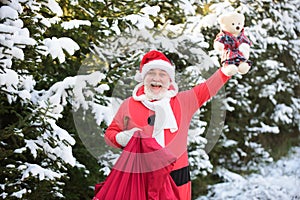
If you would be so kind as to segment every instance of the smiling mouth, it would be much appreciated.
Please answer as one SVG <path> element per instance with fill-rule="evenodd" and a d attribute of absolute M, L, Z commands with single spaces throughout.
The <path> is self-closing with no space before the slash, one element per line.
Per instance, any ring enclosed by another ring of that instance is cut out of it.
<path fill-rule="evenodd" d="M 157 88 L 156 89 L 162 88 L 162 84 L 158 83 L 152 83 L 149 85 L 153 88 Z"/>

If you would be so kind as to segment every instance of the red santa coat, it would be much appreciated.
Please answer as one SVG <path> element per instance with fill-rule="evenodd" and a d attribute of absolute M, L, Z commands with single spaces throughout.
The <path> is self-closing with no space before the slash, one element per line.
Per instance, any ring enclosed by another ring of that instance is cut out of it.
<path fill-rule="evenodd" d="M 189 168 L 187 146 L 187 135 L 192 117 L 197 110 L 208 100 L 218 92 L 221 87 L 225 84 L 229 77 L 223 74 L 223 73 L 220 69 L 204 82 L 196 86 L 189 90 L 179 92 L 176 96 L 170 99 L 170 104 L 172 109 L 179 129 L 173 134 L 169 129 L 164 130 L 165 142 L 165 147 L 174 154 L 176 155 L 177 159 L 172 170 L 171 175 L 178 188 L 180 195 L 180 200 L 191 200 L 191 184 L 189 172 Z M 119 132 L 137 127 L 141 129 L 146 135 L 151 136 L 153 132 L 153 120 L 155 115 L 154 111 L 147 109 L 140 101 L 136 101 L 131 97 L 125 100 L 121 105 L 112 122 L 107 129 L 105 133 L 105 140 L 109 145 L 121 148 L 121 147 L 116 141 L 116 136 Z M 138 93 L 143 93 L 143 89 L 142 87 Z"/>

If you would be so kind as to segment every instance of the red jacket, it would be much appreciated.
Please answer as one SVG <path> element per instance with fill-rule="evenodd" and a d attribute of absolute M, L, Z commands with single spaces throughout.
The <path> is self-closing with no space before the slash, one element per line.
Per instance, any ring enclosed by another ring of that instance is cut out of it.
<path fill-rule="evenodd" d="M 208 79 L 204 82 L 196 86 L 189 90 L 179 92 L 175 97 L 171 98 L 170 103 L 172 109 L 178 126 L 178 131 L 172 134 L 169 129 L 164 131 L 165 137 L 165 148 L 167 148 L 177 156 L 177 160 L 174 165 L 171 175 L 179 189 L 182 200 L 187 200 L 191 198 L 189 168 L 187 146 L 187 135 L 192 117 L 197 110 L 208 100 L 217 93 L 229 78 L 219 69 Z M 144 133 L 151 136 L 153 131 L 153 124 L 151 121 L 155 113 L 144 106 L 141 102 L 136 101 L 131 97 L 125 100 L 121 105 L 112 122 L 107 129 L 105 135 L 105 140 L 109 145 L 121 148 L 121 147 L 116 141 L 115 137 L 119 132 L 137 127 L 143 130 Z"/>

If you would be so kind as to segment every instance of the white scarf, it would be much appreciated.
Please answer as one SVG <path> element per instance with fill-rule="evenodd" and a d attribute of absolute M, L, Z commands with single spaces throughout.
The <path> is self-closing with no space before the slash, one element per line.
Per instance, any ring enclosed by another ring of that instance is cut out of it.
<path fill-rule="evenodd" d="M 139 96 L 136 95 L 137 89 L 143 84 L 138 84 L 136 88 L 134 89 L 133 94 L 133 98 L 138 101 L 141 101 L 145 107 L 155 112 L 155 120 L 154 125 L 153 136 L 159 144 L 163 147 L 165 146 L 164 129 L 169 129 L 173 133 L 177 131 L 178 129 L 177 123 L 172 109 L 170 103 L 170 98 L 176 95 L 178 90 L 177 91 L 177 87 L 174 92 L 174 90 L 168 90 L 165 98 L 155 101 L 151 102 L 146 98 L 145 94 L 143 94 Z"/>
<path fill-rule="evenodd" d="M 153 136 L 162 147 L 164 147 L 165 146 L 164 129 L 169 129 L 173 133 L 177 131 L 178 129 L 177 123 L 174 114 L 170 105 L 170 98 L 164 98 L 162 99 L 157 101 L 151 102 L 147 100 L 141 102 L 147 107 L 147 108 L 154 111 L 155 113 L 155 120 L 154 125 Z"/>

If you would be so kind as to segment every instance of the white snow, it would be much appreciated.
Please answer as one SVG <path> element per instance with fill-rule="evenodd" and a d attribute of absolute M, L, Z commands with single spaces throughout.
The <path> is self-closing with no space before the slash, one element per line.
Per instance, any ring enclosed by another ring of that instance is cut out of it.
<path fill-rule="evenodd" d="M 4 6 L 0 7 L 0 19 L 8 18 L 13 19 L 17 19 L 18 17 L 18 12 L 14 9 L 9 6 Z"/>
<path fill-rule="evenodd" d="M 266 125 L 265 123 L 261 122 L 260 123 L 261 127 L 254 127 L 247 129 L 250 131 L 262 133 L 270 133 L 279 134 L 280 131 L 278 126 L 274 126 Z"/>
<path fill-rule="evenodd" d="M 48 2 L 43 4 L 45 5 L 54 13 L 58 16 L 62 16 L 63 14 L 63 12 L 61 8 L 58 3 L 54 0 L 49 0 L 45 2 Z"/>
<path fill-rule="evenodd" d="M 212 172 L 213 166 L 210 161 L 208 156 L 204 149 L 206 144 L 207 144 L 207 139 L 203 137 L 203 132 L 204 134 L 206 122 L 199 121 L 198 125 L 198 126 L 202 128 L 198 128 L 189 130 L 188 137 L 188 141 L 189 145 L 191 143 L 196 144 L 196 146 L 194 150 L 188 152 L 188 154 L 189 158 L 188 158 L 191 169 L 190 171 L 191 177 L 191 179 L 196 179 L 198 174 L 206 175 Z"/>
<path fill-rule="evenodd" d="M 146 16 L 141 16 L 136 14 L 133 14 L 129 15 L 123 18 L 130 21 L 132 22 L 130 23 L 132 23 L 138 27 L 138 29 L 151 28 L 155 27 L 154 26 L 154 24 L 152 20 L 147 16 L 145 17 Z"/>
<path fill-rule="evenodd" d="M 69 55 L 73 55 L 75 51 L 80 49 L 79 45 L 73 40 L 71 38 L 63 37 L 59 38 L 54 37 L 50 38 L 46 38 L 43 42 L 46 47 L 48 47 L 48 51 L 52 57 L 53 59 L 58 58 L 59 62 L 61 63 L 65 62 L 65 55 L 63 50 L 65 50 Z"/>
<path fill-rule="evenodd" d="M 293 121 L 293 109 L 290 107 L 284 104 L 279 104 L 275 106 L 275 111 L 271 117 L 272 118 L 278 123 L 278 122 L 282 122 L 287 124 L 291 124 Z"/>
<path fill-rule="evenodd" d="M 142 7 L 141 12 L 147 15 L 157 16 L 160 10 L 160 7 L 158 6 L 154 6 L 150 7 L 152 6 L 147 6 L 143 8 Z"/>
<path fill-rule="evenodd" d="M 28 192 L 27 189 L 23 189 L 17 192 L 12 193 L 11 196 L 17 197 L 17 198 L 21 199 L 24 193 L 25 194 Z"/>
<path fill-rule="evenodd" d="M 237 145 L 239 143 L 237 141 L 231 140 L 229 139 L 225 141 L 223 145 L 224 147 L 228 147 Z"/>
<path fill-rule="evenodd" d="M 235 110 L 234 106 L 231 106 L 231 104 L 237 104 L 237 100 L 236 100 L 231 97 L 227 97 L 224 101 L 224 105 L 227 111 L 231 112 Z"/>
<path fill-rule="evenodd" d="M 26 167 L 26 168 L 23 173 L 21 180 L 23 180 L 30 176 L 38 176 L 40 180 L 45 180 L 43 179 L 52 180 L 60 177 L 64 174 L 61 174 L 54 172 L 51 170 L 43 168 L 40 166 L 36 164 L 25 163 Z M 21 165 L 22 169 L 24 166 Z"/>
<path fill-rule="evenodd" d="M 242 176 L 229 171 L 224 169 L 218 169 L 219 175 L 223 176 L 223 177 L 226 182 L 213 185 L 209 186 L 209 191 L 207 195 L 198 197 L 196 200 L 258 200 L 299 200 L 300 198 L 300 147 L 293 147 L 289 156 L 283 158 L 274 163 L 267 165 L 260 165 L 260 168 L 258 172 L 246 176 Z"/>
<path fill-rule="evenodd" d="M 188 15 L 195 15 L 195 10 L 192 4 L 195 2 L 192 0 L 182 0 L 180 1 L 179 2 L 180 7 L 183 11 L 184 9 L 185 14 Z"/>
<path fill-rule="evenodd" d="M 91 24 L 91 22 L 87 20 L 71 20 L 67 22 L 64 22 L 60 25 L 66 30 L 76 28 L 78 28 L 83 25 L 90 26 Z"/>
<path fill-rule="evenodd" d="M 211 27 L 215 25 L 216 25 L 217 21 L 217 15 L 215 14 L 209 14 L 205 16 L 200 20 L 200 23 L 203 28 L 204 27 Z"/>

